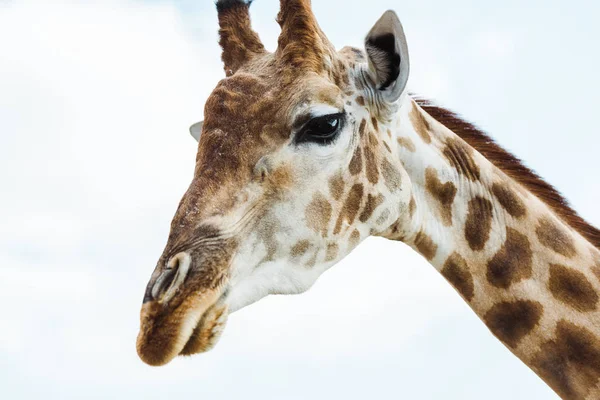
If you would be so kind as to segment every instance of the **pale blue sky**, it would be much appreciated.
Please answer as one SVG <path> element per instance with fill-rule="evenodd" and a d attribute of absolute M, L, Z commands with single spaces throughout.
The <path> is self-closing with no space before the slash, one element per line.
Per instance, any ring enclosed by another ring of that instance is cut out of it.
<path fill-rule="evenodd" d="M 216 14 L 211 0 L 85 0 L 0 1 L 0 312 L 0 397 L 14 399 L 172 399 L 180 397 L 220 399 L 352 399 L 377 398 L 430 399 L 555 399 L 555 395 L 493 337 L 448 284 L 425 261 L 401 244 L 371 239 L 321 278 L 311 291 L 301 296 L 269 298 L 233 315 L 218 347 L 209 354 L 177 360 L 165 368 L 153 369 L 140 362 L 134 350 L 143 289 L 162 250 L 176 205 L 192 177 L 196 145 L 186 132 L 189 125 L 202 118 L 203 102 L 222 75 L 216 32 Z M 409 88 L 456 110 L 478 124 L 566 194 L 577 210 L 593 224 L 600 225 L 597 108 L 600 104 L 598 1 L 470 1 L 312 0 L 321 26 L 336 46 L 361 45 L 365 33 L 387 8 L 395 9 L 404 23 L 411 53 L 412 73 Z M 253 6 L 254 25 L 269 48 L 275 47 L 277 0 L 256 0 Z"/>

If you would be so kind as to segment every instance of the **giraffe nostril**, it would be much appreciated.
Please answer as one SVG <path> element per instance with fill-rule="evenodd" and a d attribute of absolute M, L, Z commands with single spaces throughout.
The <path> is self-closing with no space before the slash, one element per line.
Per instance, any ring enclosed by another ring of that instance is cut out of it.
<path fill-rule="evenodd" d="M 163 302 L 169 301 L 184 281 L 188 273 L 191 262 L 191 258 L 189 254 L 185 253 L 180 253 L 169 260 L 166 267 L 154 284 L 150 292 L 151 299 Z"/>
<path fill-rule="evenodd" d="M 159 277 L 156 282 L 153 286 L 151 293 L 153 299 L 159 299 L 167 290 L 171 285 L 176 274 L 176 270 L 168 268 L 163 271 L 163 272 Z"/>

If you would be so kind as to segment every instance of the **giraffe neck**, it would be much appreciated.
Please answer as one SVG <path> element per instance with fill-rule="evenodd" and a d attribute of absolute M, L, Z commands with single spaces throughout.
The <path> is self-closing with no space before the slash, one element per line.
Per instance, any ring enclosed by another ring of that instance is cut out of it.
<path fill-rule="evenodd" d="M 404 241 L 425 257 L 457 290 L 493 333 L 517 356 L 531 368 L 563 398 L 600 398 L 600 251 L 566 224 L 544 203 L 526 188 L 511 178 L 408 98 L 400 109 L 394 122 L 398 154 L 411 180 L 413 199 L 409 207 L 408 220 L 399 221 L 383 234 L 387 238 Z"/>

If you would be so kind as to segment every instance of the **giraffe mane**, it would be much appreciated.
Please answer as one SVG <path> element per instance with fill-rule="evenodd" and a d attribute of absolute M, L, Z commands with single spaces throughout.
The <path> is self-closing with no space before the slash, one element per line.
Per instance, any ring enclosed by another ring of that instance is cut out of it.
<path fill-rule="evenodd" d="M 497 144 L 494 139 L 471 123 L 462 118 L 454 112 L 442 107 L 438 106 L 428 99 L 412 96 L 418 105 L 425 110 L 428 114 L 451 130 L 472 147 L 478 151 L 486 158 L 510 177 L 522 185 L 546 204 L 567 224 L 577 231 L 595 247 L 600 249 L 600 231 L 582 218 L 570 205 L 567 199 L 556 189 L 528 167 L 518 158 Z"/>

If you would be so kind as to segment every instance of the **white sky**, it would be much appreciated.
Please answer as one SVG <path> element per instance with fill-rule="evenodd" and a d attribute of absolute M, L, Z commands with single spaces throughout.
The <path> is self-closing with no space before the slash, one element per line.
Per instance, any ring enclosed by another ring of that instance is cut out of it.
<path fill-rule="evenodd" d="M 372 239 L 322 277 L 310 292 L 300 296 L 269 298 L 233 315 L 215 351 L 154 369 L 140 362 L 134 349 L 143 290 L 165 243 L 171 217 L 192 176 L 196 145 L 187 133 L 188 126 L 202 117 L 203 102 L 222 75 L 216 32 L 216 14 L 211 0 L 4 1 L 0 5 L 0 396 L 9 399 L 45 398 L 50 399 L 159 399 L 185 397 L 219 399 L 353 399 L 376 398 L 435 399 L 555 399 L 555 395 L 497 341 L 434 269 L 404 245 Z M 421 0 L 417 1 L 351 0 L 340 2 L 313 0 L 322 27 L 338 47 L 358 44 L 382 12 L 393 7 L 404 22 L 411 52 L 412 74 L 410 88 L 467 115 L 564 192 L 583 216 L 600 226 L 597 108 L 600 89 L 597 15 L 600 9 L 596 1 L 506 1 L 502 2 Z M 253 6 L 254 25 L 271 50 L 277 41 L 277 0 L 256 0 Z"/>

